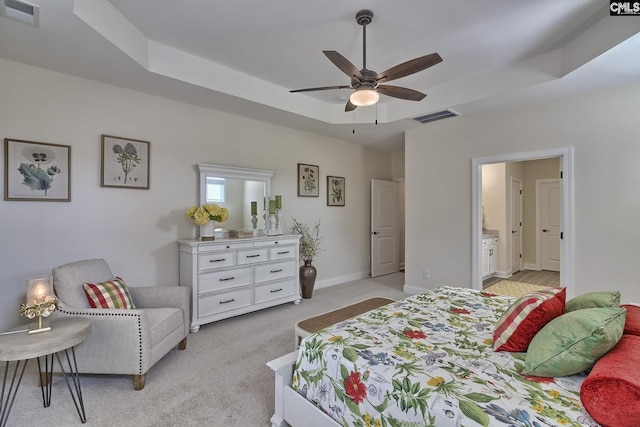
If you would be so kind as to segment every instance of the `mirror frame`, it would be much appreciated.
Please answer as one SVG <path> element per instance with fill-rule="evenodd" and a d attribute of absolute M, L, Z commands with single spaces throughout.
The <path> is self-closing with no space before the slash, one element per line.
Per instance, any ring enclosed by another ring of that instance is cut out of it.
<path fill-rule="evenodd" d="M 265 186 L 265 193 L 264 197 L 268 199 L 271 195 L 271 181 L 274 171 L 221 165 L 198 163 L 199 179 L 200 206 L 206 203 L 206 180 L 207 176 L 212 176 L 233 179 L 240 179 L 263 182 Z M 264 229 L 268 228 L 266 223 Z"/>

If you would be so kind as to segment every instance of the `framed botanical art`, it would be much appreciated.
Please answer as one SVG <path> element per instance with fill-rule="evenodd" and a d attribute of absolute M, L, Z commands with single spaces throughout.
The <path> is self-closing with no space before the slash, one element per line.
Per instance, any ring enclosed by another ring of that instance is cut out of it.
<path fill-rule="evenodd" d="M 297 195 L 303 197 L 319 197 L 319 166 L 314 165 L 302 164 L 298 163 L 298 190 Z"/>
<path fill-rule="evenodd" d="M 71 146 L 36 142 L 5 138 L 5 184 L 4 199 L 10 201 L 70 201 L 70 174 Z"/>
<path fill-rule="evenodd" d="M 150 149 L 150 142 L 107 135 L 102 135 L 101 187 L 110 187 L 140 189 L 149 189 Z"/>
<path fill-rule="evenodd" d="M 327 206 L 345 206 L 345 177 L 327 176 Z"/>

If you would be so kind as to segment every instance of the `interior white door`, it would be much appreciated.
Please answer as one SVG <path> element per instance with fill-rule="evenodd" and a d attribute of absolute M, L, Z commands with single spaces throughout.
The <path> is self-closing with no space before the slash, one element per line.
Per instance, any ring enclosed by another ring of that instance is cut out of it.
<path fill-rule="evenodd" d="M 537 198 L 539 217 L 539 230 L 538 230 L 540 246 L 540 266 L 543 270 L 560 271 L 560 233 L 561 229 L 560 224 L 560 179 L 546 179 L 537 181 L 538 191 Z"/>
<path fill-rule="evenodd" d="M 511 273 L 519 272 L 522 268 L 522 191 L 522 181 L 511 176 L 510 181 L 510 224 L 511 234 L 510 238 L 511 254 Z"/>
<path fill-rule="evenodd" d="M 397 182 L 373 179 L 371 185 L 371 277 L 393 273 L 399 271 L 399 246 L 398 248 L 399 234 L 398 203 L 398 186 Z"/>

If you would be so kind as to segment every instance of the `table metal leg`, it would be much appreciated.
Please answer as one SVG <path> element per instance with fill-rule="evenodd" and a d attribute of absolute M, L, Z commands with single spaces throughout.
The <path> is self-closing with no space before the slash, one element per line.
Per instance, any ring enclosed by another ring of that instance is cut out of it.
<path fill-rule="evenodd" d="M 39 374 L 39 378 L 41 382 L 41 390 L 43 399 L 43 403 L 44 407 L 49 407 L 51 402 L 52 387 L 53 361 L 53 354 L 44 356 L 45 362 L 45 372 L 43 377 L 41 361 L 39 356 L 37 359 Z"/>
<path fill-rule="evenodd" d="M 9 361 L 5 361 L 5 365 L 2 388 L 0 395 L 0 427 L 6 427 L 8 417 L 17 393 L 20 384 L 27 364 L 28 360 L 14 362 L 15 364 L 10 384 L 8 388 L 6 386 L 7 380 L 9 376 Z M 18 372 L 22 363 L 22 368 L 18 377 Z M 6 399 L 5 396 L 5 390 L 6 392 Z"/>
<path fill-rule="evenodd" d="M 64 367 L 57 352 L 55 356 L 61 369 L 61 371 L 66 381 L 71 395 L 82 423 L 86 423 L 86 417 L 82 394 L 81 390 L 80 381 L 75 354 L 74 347 L 64 350 L 69 370 L 69 375 L 65 371 Z M 74 385 L 75 393 L 74 392 L 69 381 L 69 377 L 70 377 Z M 69 350 L 71 351 L 72 359 L 69 356 Z M 73 358 L 73 364 L 71 363 Z"/>

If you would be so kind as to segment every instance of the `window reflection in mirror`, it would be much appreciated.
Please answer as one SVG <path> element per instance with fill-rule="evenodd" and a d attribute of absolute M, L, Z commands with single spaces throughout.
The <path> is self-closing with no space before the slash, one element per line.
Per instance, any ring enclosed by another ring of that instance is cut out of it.
<path fill-rule="evenodd" d="M 206 203 L 212 204 L 213 203 L 217 204 L 226 203 L 226 182 L 225 178 L 217 177 L 206 177 Z"/>

